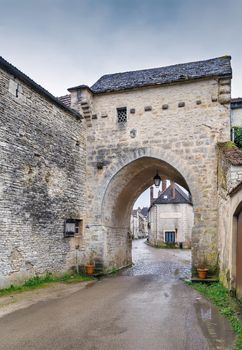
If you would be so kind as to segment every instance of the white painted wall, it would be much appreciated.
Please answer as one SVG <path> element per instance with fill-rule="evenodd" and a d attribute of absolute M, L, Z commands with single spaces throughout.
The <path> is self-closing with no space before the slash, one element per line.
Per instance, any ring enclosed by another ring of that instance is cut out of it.
<path fill-rule="evenodd" d="M 149 214 L 149 221 L 150 225 L 149 232 L 149 240 L 151 244 L 158 245 L 162 245 L 165 241 L 165 231 L 176 231 L 176 242 L 183 242 L 185 247 L 191 247 L 191 235 L 192 229 L 194 222 L 194 218 L 193 207 L 188 204 L 158 204 L 151 207 Z"/>
<path fill-rule="evenodd" d="M 237 109 L 232 109 L 231 112 L 231 127 L 239 126 L 242 127 L 242 108 L 235 108 Z"/>

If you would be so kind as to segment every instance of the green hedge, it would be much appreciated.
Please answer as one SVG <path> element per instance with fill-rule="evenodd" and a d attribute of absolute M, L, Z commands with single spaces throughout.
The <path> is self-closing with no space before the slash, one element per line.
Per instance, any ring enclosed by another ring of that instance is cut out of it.
<path fill-rule="evenodd" d="M 232 128 L 234 129 L 234 142 L 238 148 L 242 149 L 242 127 L 236 127 Z"/>

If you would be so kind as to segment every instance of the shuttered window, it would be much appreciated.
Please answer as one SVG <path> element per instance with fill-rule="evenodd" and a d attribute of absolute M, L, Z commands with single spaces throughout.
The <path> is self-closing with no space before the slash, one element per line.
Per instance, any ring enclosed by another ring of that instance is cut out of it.
<path fill-rule="evenodd" d="M 175 243 L 175 231 L 166 231 L 165 234 L 165 243 Z"/>

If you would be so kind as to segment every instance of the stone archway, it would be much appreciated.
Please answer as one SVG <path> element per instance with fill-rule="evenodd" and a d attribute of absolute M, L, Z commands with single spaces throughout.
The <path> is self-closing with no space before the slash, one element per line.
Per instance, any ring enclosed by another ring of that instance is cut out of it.
<path fill-rule="evenodd" d="M 162 175 L 172 180 L 181 185 L 190 192 L 190 190 L 186 180 L 177 169 L 165 161 L 152 157 L 144 156 L 132 161 L 120 169 L 112 178 L 107 187 L 102 204 L 102 224 L 105 228 L 107 237 L 106 258 L 106 264 L 111 267 L 112 266 L 119 267 L 131 264 L 131 241 L 128 233 L 129 229 L 130 217 L 132 208 L 135 201 L 141 193 L 151 185 L 153 184 L 153 178 L 157 171 Z"/>
<path fill-rule="evenodd" d="M 144 147 L 121 150 L 118 157 L 112 158 L 112 162 L 103 165 L 100 170 L 97 163 L 91 163 L 89 170 L 88 193 L 90 193 L 89 205 L 86 218 L 87 228 L 85 232 L 85 240 L 89 251 L 95 251 L 97 256 L 103 261 L 104 269 L 110 270 L 131 264 L 131 249 L 127 235 L 131 210 L 135 201 L 142 192 L 151 185 L 156 171 L 186 188 L 192 195 L 194 214 L 194 224 L 192 232 L 192 262 L 193 268 L 197 267 L 205 257 L 211 272 L 215 272 L 217 268 L 218 257 L 217 240 L 217 212 L 215 187 L 211 188 L 212 192 L 207 190 L 211 187 L 203 176 L 199 176 L 199 164 L 191 164 L 182 160 L 175 152 L 155 147 Z"/>
<path fill-rule="evenodd" d="M 126 266 L 131 263 L 131 246 L 127 235 L 129 228 L 129 222 L 131 210 L 135 201 L 141 193 L 153 183 L 153 178 L 157 170 L 163 175 L 179 184 L 188 190 L 191 194 L 193 202 L 194 214 L 194 224 L 192 236 L 192 262 L 194 267 L 199 264 L 199 259 L 204 258 L 204 252 L 207 252 L 207 260 L 210 264 L 211 268 L 216 268 L 217 260 L 216 231 L 206 219 L 208 212 L 207 208 L 208 204 L 206 199 L 201 194 L 204 183 L 204 179 L 195 176 L 191 167 L 186 166 L 175 153 L 166 151 L 156 148 L 143 148 L 137 149 L 132 149 L 125 152 L 122 158 L 115 159 L 111 164 L 100 171 L 96 170 L 95 176 L 96 200 L 92 202 L 93 211 L 87 216 L 88 228 L 87 233 L 89 237 L 95 237 L 96 242 L 92 242 L 92 249 L 96 250 L 103 261 L 106 270 Z"/>

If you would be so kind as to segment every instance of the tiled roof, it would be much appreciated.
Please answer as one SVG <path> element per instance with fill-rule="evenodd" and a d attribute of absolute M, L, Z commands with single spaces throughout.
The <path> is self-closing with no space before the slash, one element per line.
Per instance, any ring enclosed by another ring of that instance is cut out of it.
<path fill-rule="evenodd" d="M 233 98 L 231 99 L 231 103 L 242 102 L 242 98 L 240 97 L 236 97 L 238 98 Z"/>
<path fill-rule="evenodd" d="M 242 180 L 239 184 L 230 191 L 229 195 L 232 196 L 236 193 L 242 189 Z"/>
<path fill-rule="evenodd" d="M 71 105 L 71 94 L 69 94 L 62 96 L 58 97 L 59 100 L 68 107 L 72 106 Z"/>
<path fill-rule="evenodd" d="M 174 184 L 175 188 L 175 195 L 173 198 L 173 192 L 172 185 L 171 185 L 163 192 L 160 195 L 152 204 L 152 205 L 157 204 L 179 204 L 183 203 L 188 204 L 192 204 L 191 200 L 185 192 L 176 184 Z"/>
<path fill-rule="evenodd" d="M 242 165 L 242 151 L 238 148 L 233 148 L 228 150 L 224 150 L 224 153 L 225 157 L 232 165 L 237 166 Z"/>
<path fill-rule="evenodd" d="M 149 216 L 148 215 L 148 207 L 143 207 L 141 210 L 141 214 L 145 217 Z"/>
<path fill-rule="evenodd" d="M 230 77 L 232 76 L 232 71 L 230 62 L 231 58 L 230 56 L 225 56 L 207 60 L 188 63 L 180 64 L 157 68 L 134 71 L 105 75 L 100 78 L 90 89 L 95 93 L 102 93 L 142 87 L 147 86 L 167 84 L 171 83 L 204 78 L 221 76 Z"/>
<path fill-rule="evenodd" d="M 149 216 L 148 215 L 148 207 L 144 207 L 141 209 L 142 208 L 134 209 L 132 211 L 132 215 L 136 217 L 137 217 L 138 212 L 139 213 L 145 217 Z"/>
<path fill-rule="evenodd" d="M 236 98 L 232 98 L 231 101 L 231 108 L 234 109 L 238 108 L 242 108 L 242 98 L 240 97 Z"/>
<path fill-rule="evenodd" d="M 45 89 L 19 70 L 0 56 L 0 69 L 1 69 L 14 76 L 34 90 L 40 94 L 59 107 L 67 111 L 72 114 L 76 117 L 80 119 L 81 117 L 79 113 L 71 109 L 60 101 L 57 97 L 55 97 Z"/>

